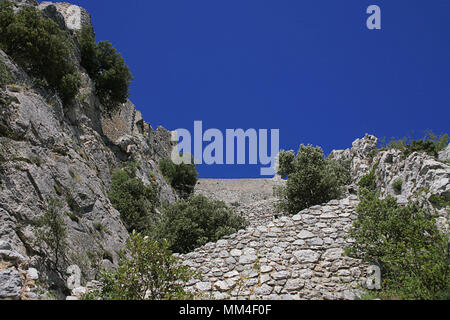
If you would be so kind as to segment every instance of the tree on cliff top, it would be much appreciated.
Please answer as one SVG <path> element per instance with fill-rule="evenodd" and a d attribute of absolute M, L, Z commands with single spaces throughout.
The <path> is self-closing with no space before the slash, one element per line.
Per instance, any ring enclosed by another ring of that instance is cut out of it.
<path fill-rule="evenodd" d="M 71 53 L 74 43 L 68 33 L 60 29 L 57 23 L 52 20 L 45 17 L 38 9 L 31 7 L 24 7 L 16 14 L 14 14 L 12 3 L 8 1 L 0 2 L 0 48 L 9 56 L 26 72 L 31 76 L 41 80 L 45 80 L 51 87 L 57 90 L 61 98 L 64 102 L 68 102 L 75 97 L 78 92 L 81 82 L 80 77 L 71 59 Z"/>
<path fill-rule="evenodd" d="M 127 101 L 129 94 L 129 86 L 133 78 L 128 67 L 123 58 L 115 49 L 109 41 L 102 41 L 97 44 L 95 41 L 95 36 L 91 27 L 84 26 L 79 35 L 79 41 L 81 49 L 82 58 L 81 63 L 95 83 L 96 89 L 96 93 L 103 105 L 109 109 L 112 109 L 119 104 Z"/>

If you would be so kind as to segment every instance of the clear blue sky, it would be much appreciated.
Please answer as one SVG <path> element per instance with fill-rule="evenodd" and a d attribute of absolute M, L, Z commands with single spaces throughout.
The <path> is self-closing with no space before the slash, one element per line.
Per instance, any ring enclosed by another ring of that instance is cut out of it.
<path fill-rule="evenodd" d="M 281 149 L 297 149 L 300 143 L 320 145 L 326 153 L 351 146 L 351 142 L 367 132 L 380 137 L 402 137 L 406 135 L 421 139 L 425 130 L 430 129 L 437 133 L 450 132 L 450 0 L 369 0 L 120 0 L 71 0 L 90 11 L 98 40 L 110 40 L 125 58 L 135 78 L 132 84 L 130 98 L 154 128 L 160 125 L 172 130 L 180 127 L 192 129 L 194 120 L 203 120 L 204 128 L 279 128 Z M 200 177 L 256 177 L 259 173 L 259 166 L 199 166 Z M 382 31 L 371 31 L 366 28 L 366 8 L 373 4 L 380 5 L 382 12 Z"/>

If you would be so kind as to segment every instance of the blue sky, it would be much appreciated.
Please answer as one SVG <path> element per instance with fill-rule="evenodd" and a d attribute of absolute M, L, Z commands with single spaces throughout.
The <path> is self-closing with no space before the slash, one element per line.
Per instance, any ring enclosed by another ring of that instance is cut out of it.
<path fill-rule="evenodd" d="M 340 0 L 135 0 L 71 0 L 90 11 L 98 40 L 110 40 L 124 56 L 135 78 L 131 86 L 130 98 L 154 128 L 160 125 L 172 130 L 178 128 L 193 129 L 193 120 L 202 120 L 204 128 L 217 128 L 224 131 L 228 128 L 279 128 L 281 149 L 297 149 L 300 143 L 320 145 L 327 154 L 332 150 L 350 147 L 353 140 L 370 133 L 380 137 L 402 137 L 408 134 L 420 139 L 428 128 L 440 134 L 450 131 L 450 0 L 400 0 L 390 1 Z M 259 166 L 199 166 L 200 176 L 221 178 L 254 177 L 259 176 Z M 373 4 L 380 6 L 382 13 L 382 30 L 367 30 L 366 25 L 366 8 Z"/>

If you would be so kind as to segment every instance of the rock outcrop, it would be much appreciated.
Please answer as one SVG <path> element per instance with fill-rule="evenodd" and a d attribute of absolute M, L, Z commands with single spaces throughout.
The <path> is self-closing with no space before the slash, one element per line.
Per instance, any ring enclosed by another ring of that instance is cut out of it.
<path fill-rule="evenodd" d="M 445 158 L 450 146 L 440 153 L 437 159 L 423 152 L 415 152 L 405 157 L 401 151 L 396 149 L 377 149 L 377 138 L 371 135 L 366 134 L 364 138 L 358 139 L 352 144 L 352 148 L 344 150 L 336 150 L 330 153 L 330 158 L 350 161 L 351 173 L 353 184 L 352 189 L 357 189 L 356 183 L 373 168 L 376 178 L 376 182 L 382 197 L 390 195 L 398 198 L 400 202 L 405 203 L 410 200 L 417 200 L 423 198 L 429 202 L 431 209 L 433 197 L 442 197 L 450 201 L 450 164 Z M 448 217 L 448 207 L 434 207 L 446 221 Z M 395 189 L 394 184 L 398 179 L 399 183 L 400 189 Z"/>
<path fill-rule="evenodd" d="M 448 164 L 448 162 L 450 159 L 450 143 L 445 149 L 440 152 L 439 151 L 438 159 L 442 161 L 446 161 Z"/>
<path fill-rule="evenodd" d="M 47 15 L 46 16 L 54 20 L 59 24 L 61 28 L 73 31 L 81 30 L 85 26 L 91 26 L 91 19 L 90 15 L 87 10 L 83 8 L 69 3 L 59 2 L 55 3 L 47 1 L 44 1 L 39 4 L 38 8 Z"/>

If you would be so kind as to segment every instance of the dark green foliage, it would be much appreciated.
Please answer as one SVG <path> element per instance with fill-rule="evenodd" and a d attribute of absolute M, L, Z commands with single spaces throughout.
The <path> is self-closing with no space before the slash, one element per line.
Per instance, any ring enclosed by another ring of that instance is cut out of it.
<path fill-rule="evenodd" d="M 447 192 L 441 195 L 434 194 L 430 196 L 429 200 L 431 204 L 435 207 L 440 208 L 442 208 L 450 206 L 450 192 Z"/>
<path fill-rule="evenodd" d="M 395 180 L 392 185 L 393 189 L 396 194 L 401 194 L 403 181 L 401 181 L 403 180 L 399 178 Z"/>
<path fill-rule="evenodd" d="M 187 200 L 180 200 L 173 204 L 163 209 L 163 220 L 157 224 L 154 233 L 158 239 L 165 239 L 169 241 L 171 250 L 178 253 L 186 253 L 209 242 L 213 242 L 218 240 L 224 236 L 234 233 L 241 229 L 245 228 L 246 222 L 244 218 L 236 214 L 221 201 L 212 201 L 203 196 L 200 195 L 191 197 Z"/>
<path fill-rule="evenodd" d="M 129 86 L 133 78 L 123 58 L 109 42 L 103 41 L 96 44 L 92 29 L 84 27 L 79 36 L 79 40 L 81 48 L 82 58 L 81 64 L 87 71 L 91 78 L 95 81 L 96 87 L 96 93 L 99 98 L 101 103 L 108 108 L 111 109 L 121 103 L 125 103 L 129 95 Z"/>
<path fill-rule="evenodd" d="M 276 188 L 275 193 L 280 199 L 278 206 L 278 210 L 287 212 L 291 214 L 295 214 L 302 210 L 311 206 L 324 203 L 337 198 L 341 195 L 341 187 L 350 181 L 349 163 L 339 162 L 335 160 L 324 158 L 323 150 L 319 147 L 307 146 L 301 145 L 299 151 L 295 157 L 293 151 L 281 151 L 279 155 L 278 166 L 278 173 L 283 177 L 288 177 L 285 187 Z"/>
<path fill-rule="evenodd" d="M 439 137 L 432 132 L 433 131 L 428 131 L 427 134 L 427 139 L 431 141 L 432 141 L 435 146 L 435 150 L 437 153 L 443 150 L 448 146 L 450 138 L 449 137 L 447 133 L 439 135 Z"/>
<path fill-rule="evenodd" d="M 14 15 L 12 10 L 12 4 L 8 1 L 0 3 L 0 47 L 18 64 L 30 75 L 39 79 L 45 79 L 49 85 L 57 90 L 64 102 L 69 102 L 77 93 L 80 86 L 79 76 L 71 60 L 70 54 L 74 44 L 68 33 L 60 29 L 58 25 L 52 20 L 44 17 L 40 11 L 32 7 L 25 7 Z"/>
<path fill-rule="evenodd" d="M 81 65 L 85 68 L 87 72 L 90 76 L 95 75 L 99 72 L 99 63 L 97 57 L 97 45 L 95 41 L 95 36 L 93 28 L 91 27 L 84 26 L 80 32 L 78 36 L 78 40 L 80 45 L 81 51 Z"/>
<path fill-rule="evenodd" d="M 367 154 L 367 156 L 370 160 L 372 162 L 375 157 L 379 152 L 380 150 L 376 148 L 372 150 Z"/>
<path fill-rule="evenodd" d="M 79 73 L 77 72 L 72 72 L 74 73 L 70 73 L 63 75 L 58 86 L 58 88 L 59 94 L 62 100 L 66 102 L 69 101 L 75 97 L 79 91 L 79 89 L 81 86 L 81 78 Z"/>
<path fill-rule="evenodd" d="M 50 198 L 48 201 L 48 208 L 44 215 L 39 219 L 37 220 L 37 224 L 40 230 L 37 234 L 38 238 L 39 246 L 44 252 L 44 258 L 46 263 L 51 270 L 60 273 L 64 271 L 64 264 L 66 260 L 66 252 L 68 247 L 67 240 L 67 231 L 65 223 L 61 215 L 62 202 L 58 199 Z"/>
<path fill-rule="evenodd" d="M 183 283 L 189 281 L 193 274 L 188 267 L 180 265 L 178 261 L 172 254 L 168 247 L 167 243 L 159 243 L 142 236 L 140 234 L 133 232 L 127 241 L 126 246 L 127 252 L 123 251 L 120 255 L 120 260 L 118 269 L 114 272 L 103 272 L 100 279 L 103 284 L 102 289 L 84 296 L 83 299 L 88 300 L 92 299 L 115 300 L 134 300 L 193 299 L 192 294 L 184 291 Z"/>
<path fill-rule="evenodd" d="M 432 156 L 437 157 L 438 153 L 435 146 L 433 142 L 428 140 L 413 140 L 410 145 L 407 145 L 405 151 L 404 149 L 404 154 L 406 157 L 413 153 L 414 152 L 420 152 L 422 151 Z"/>
<path fill-rule="evenodd" d="M 378 165 L 377 163 L 370 171 L 367 175 L 364 176 L 359 180 L 358 185 L 359 187 L 369 189 L 367 190 L 375 191 L 377 188 L 376 178 L 375 171 Z"/>
<path fill-rule="evenodd" d="M 194 164 L 184 164 L 186 163 L 176 164 L 168 159 L 162 159 L 159 164 L 159 167 L 161 172 L 168 182 L 178 193 L 181 197 L 185 199 L 189 197 L 193 192 L 198 179 L 198 173 L 196 169 Z"/>
<path fill-rule="evenodd" d="M 151 221 L 152 215 L 155 211 L 155 209 L 159 202 L 159 190 L 157 185 L 153 182 L 147 186 L 139 179 L 135 177 L 135 170 L 128 170 L 122 169 L 114 171 L 112 178 L 111 190 L 108 194 L 110 200 L 115 209 L 119 211 L 122 220 L 129 232 L 135 230 L 139 232 L 145 231 L 148 227 Z"/>
<path fill-rule="evenodd" d="M 0 59 L 0 87 L 4 87 L 12 82 L 12 78 L 11 74 L 7 68 L 7 67 Z"/>
<path fill-rule="evenodd" d="M 113 106 L 116 104 L 126 102 L 129 94 L 129 86 L 133 78 L 132 77 L 128 67 L 125 63 L 122 57 L 111 44 L 111 43 L 103 41 L 98 44 L 98 50 L 99 72 L 95 78 L 97 94 L 104 105 L 109 106 Z"/>
<path fill-rule="evenodd" d="M 76 214 L 75 214 L 72 212 L 65 212 L 66 215 L 74 222 L 79 223 L 79 219 Z"/>
<path fill-rule="evenodd" d="M 448 269 L 450 261 L 448 253 L 449 239 L 448 235 L 441 233 L 437 228 L 435 218 L 416 203 L 411 203 L 406 206 L 398 205 L 396 199 L 390 196 L 385 199 L 379 199 L 377 193 L 362 188 L 360 193 L 361 201 L 357 209 L 358 216 L 354 223 L 348 235 L 355 241 L 347 251 L 350 256 L 363 259 L 363 261 L 380 265 L 382 273 L 382 289 L 379 294 L 380 298 L 420 299 L 438 299 L 448 292 L 450 280 Z"/>
<path fill-rule="evenodd" d="M 437 157 L 439 152 L 446 148 L 449 142 L 449 138 L 448 134 L 442 134 L 438 136 L 431 131 L 427 131 L 424 139 L 416 140 L 411 139 L 406 137 L 400 140 L 395 140 L 394 138 L 387 144 L 386 148 L 392 148 L 397 149 L 402 151 L 404 156 L 407 157 L 414 152 L 424 152 L 432 156 Z"/>
<path fill-rule="evenodd" d="M 94 222 L 93 225 L 96 230 L 101 233 L 105 232 L 106 228 L 101 222 Z"/>
<path fill-rule="evenodd" d="M 282 150 L 283 151 L 279 153 L 278 158 L 278 172 L 277 172 L 280 176 L 284 178 L 291 174 L 295 171 L 295 155 L 293 150 L 286 151 Z"/>
<path fill-rule="evenodd" d="M 68 206 L 72 211 L 73 212 L 77 212 L 77 214 L 80 210 L 80 209 L 74 197 L 68 192 L 64 192 L 65 199 Z"/>

